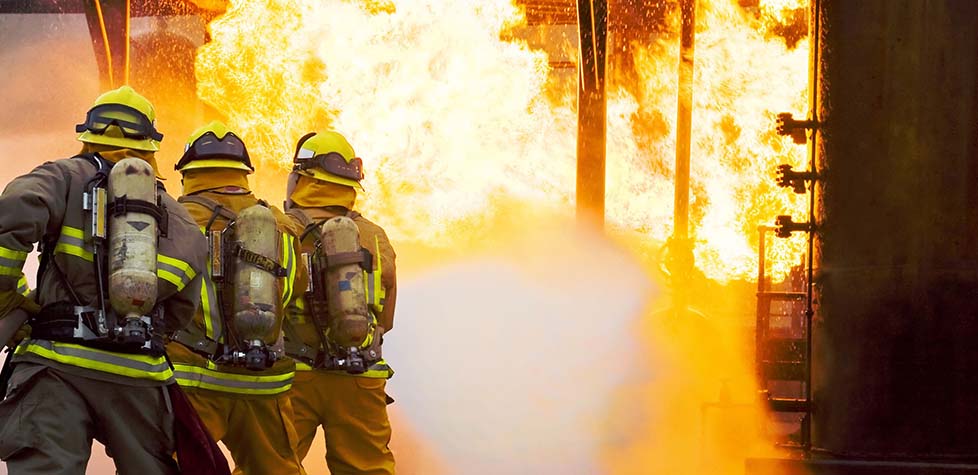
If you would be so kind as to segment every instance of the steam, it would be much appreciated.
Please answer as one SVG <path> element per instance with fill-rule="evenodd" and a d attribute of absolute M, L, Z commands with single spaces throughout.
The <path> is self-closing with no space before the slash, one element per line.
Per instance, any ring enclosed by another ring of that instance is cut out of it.
<path fill-rule="evenodd" d="M 578 231 L 567 222 L 544 230 L 529 221 L 519 235 L 494 240 L 494 251 L 487 251 L 429 270 L 403 283 L 395 332 L 391 334 L 385 349 L 398 373 L 388 386 L 415 432 L 430 443 L 450 474 L 478 475 L 503 473 L 584 474 L 600 472 L 600 448 L 610 442 L 604 423 L 616 389 L 623 382 L 646 369 L 638 344 L 637 327 L 644 307 L 656 291 L 633 256 L 600 236 Z"/>

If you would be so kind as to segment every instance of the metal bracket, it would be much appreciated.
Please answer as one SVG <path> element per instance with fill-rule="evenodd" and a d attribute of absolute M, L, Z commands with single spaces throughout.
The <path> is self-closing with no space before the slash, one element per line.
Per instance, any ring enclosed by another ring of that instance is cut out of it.
<path fill-rule="evenodd" d="M 802 194 L 806 192 L 806 182 L 811 181 L 815 181 L 818 177 L 811 171 L 804 172 L 794 171 L 790 165 L 786 164 L 782 164 L 777 167 L 777 185 L 784 188 L 791 187 L 796 194 Z"/>
<path fill-rule="evenodd" d="M 795 223 L 790 215 L 780 215 L 776 217 L 775 224 L 775 234 L 781 238 L 788 238 L 795 232 L 813 232 L 815 229 L 814 223 L 806 222 Z"/>
<path fill-rule="evenodd" d="M 791 136 L 795 144 L 805 144 L 807 141 L 805 131 L 809 129 L 817 129 L 822 125 L 814 120 L 795 120 L 792 113 L 785 112 L 777 114 L 777 123 L 776 130 L 779 135 L 786 136 Z"/>

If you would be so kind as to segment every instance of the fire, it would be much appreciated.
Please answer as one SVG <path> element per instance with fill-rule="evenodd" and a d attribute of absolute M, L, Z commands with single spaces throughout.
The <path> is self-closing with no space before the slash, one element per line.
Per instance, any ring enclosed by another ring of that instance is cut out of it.
<path fill-rule="evenodd" d="M 753 16 L 730 1 L 698 2 L 692 140 L 692 207 L 697 264 L 709 277 L 720 280 L 732 278 L 749 279 L 757 267 L 756 237 L 758 224 L 771 224 L 777 214 L 792 214 L 798 222 L 807 219 L 804 198 L 778 188 L 774 182 L 774 169 L 782 162 L 800 168 L 806 163 L 805 150 L 776 135 L 773 124 L 779 110 L 807 111 L 807 42 L 788 49 L 783 39 L 769 39 L 765 25 L 770 17 Z M 618 157 L 615 163 L 622 167 L 612 178 L 643 170 L 649 175 L 632 176 L 632 189 L 653 189 L 655 181 L 671 181 L 675 147 L 676 73 L 678 46 L 675 37 L 666 37 L 636 52 L 642 91 L 636 99 L 640 105 L 628 128 L 614 129 L 609 122 L 609 132 L 627 136 L 615 138 L 620 144 L 637 129 L 646 131 L 640 138 L 650 142 L 646 150 Z M 634 229 L 657 222 L 649 229 L 653 239 L 662 240 L 673 232 L 667 226 L 673 208 L 661 206 L 657 213 L 639 213 L 625 204 L 636 201 L 631 189 L 608 196 L 612 219 Z M 798 262 L 805 242 L 799 237 L 771 243 L 772 274 L 781 275 Z M 637 121 L 651 116 L 663 124 L 653 129 Z M 657 194 L 658 201 L 669 195 Z"/>
<path fill-rule="evenodd" d="M 232 1 L 226 14 L 210 24 L 212 39 L 197 55 L 198 95 L 226 114 L 231 125 L 241 131 L 264 166 L 287 167 L 295 139 L 310 130 L 332 127 L 345 132 L 367 163 L 366 198 L 360 205 L 368 214 L 383 215 L 392 235 L 401 240 L 446 247 L 477 237 L 479 223 L 514 206 L 535 206 L 569 214 L 574 197 L 576 113 L 571 100 L 547 100 L 548 56 L 519 41 L 501 39 L 507 29 L 524 21 L 510 1 L 407 0 L 386 2 L 271 0 L 261 2 Z M 757 267 L 756 236 L 758 224 L 770 224 L 778 213 L 805 218 L 804 200 L 773 186 L 774 169 L 778 163 L 805 164 L 805 150 L 773 134 L 774 114 L 785 109 L 805 115 L 807 42 L 789 48 L 783 39 L 770 35 L 766 25 L 782 22 L 801 0 L 766 0 L 755 15 L 727 0 L 699 1 L 693 111 L 692 219 L 698 267 L 714 280 L 751 279 Z M 665 34 L 635 52 L 640 88 L 609 89 L 607 208 L 611 227 L 644 232 L 651 242 L 662 242 L 672 234 L 672 177 L 678 48 L 675 37 Z M 800 259 L 803 239 L 777 242 L 771 250 L 774 275 L 782 275 Z M 270 195 L 282 195 L 278 186 Z"/>

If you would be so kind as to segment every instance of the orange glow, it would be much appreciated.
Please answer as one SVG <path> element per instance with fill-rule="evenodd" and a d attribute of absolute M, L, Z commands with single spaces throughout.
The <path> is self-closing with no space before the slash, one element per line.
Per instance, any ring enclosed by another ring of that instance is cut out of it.
<path fill-rule="evenodd" d="M 576 114 L 570 89 L 566 100 L 552 102 L 545 97 L 549 69 L 546 54 L 517 40 L 500 39 L 507 28 L 524 22 L 520 12 L 507 0 L 477 1 L 421 0 L 378 2 L 272 0 L 260 2 L 231 1 L 227 13 L 210 24 L 213 41 L 200 49 L 197 62 L 198 94 L 228 116 L 231 127 L 241 130 L 263 165 L 287 169 L 295 140 L 307 131 L 331 126 L 347 134 L 367 165 L 367 195 L 358 205 L 368 213 L 385 215 L 391 234 L 398 239 L 447 247 L 478 236 L 472 231 L 511 201 L 571 213 L 574 196 Z M 783 213 L 806 219 L 804 199 L 774 186 L 774 167 L 781 162 L 803 167 L 806 150 L 774 134 L 774 115 L 783 110 L 806 114 L 807 40 L 789 50 L 784 40 L 767 32 L 766 24 L 777 23 L 801 1 L 764 0 L 754 14 L 730 0 L 699 1 L 694 92 L 691 209 L 698 267 L 713 280 L 752 279 L 756 270 L 756 228 Z M 610 226 L 647 234 L 650 243 L 665 241 L 672 233 L 672 177 L 678 48 L 675 36 L 663 35 L 635 52 L 640 86 L 639 98 L 622 90 L 609 90 L 607 207 Z M 779 277 L 800 260 L 803 238 L 771 244 L 772 273 Z M 273 199 L 282 196 L 279 185 L 257 183 Z"/>

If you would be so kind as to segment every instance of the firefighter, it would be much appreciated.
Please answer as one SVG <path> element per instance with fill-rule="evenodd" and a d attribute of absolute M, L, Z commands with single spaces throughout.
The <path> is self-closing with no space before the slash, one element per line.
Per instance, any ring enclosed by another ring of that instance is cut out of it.
<path fill-rule="evenodd" d="M 223 124 L 216 120 L 192 133 L 176 169 L 182 174 L 183 194 L 179 199 L 209 240 L 209 272 L 205 275 L 200 295 L 201 305 L 191 324 L 175 335 L 167 347 L 174 366 L 178 383 L 182 386 L 213 437 L 224 442 L 231 454 L 239 473 L 266 475 L 304 473 L 295 450 L 297 439 L 292 423 L 293 411 L 288 395 L 295 372 L 295 363 L 284 355 L 281 340 L 284 309 L 297 296 L 293 289 L 306 287 L 305 269 L 296 265 L 298 245 L 290 220 L 279 210 L 264 203 L 250 191 L 247 177 L 255 170 L 243 141 Z"/>
<path fill-rule="evenodd" d="M 394 473 L 394 458 L 388 446 L 391 430 L 386 407 L 391 400 L 385 393 L 386 380 L 394 373 L 380 355 L 383 335 L 392 329 L 396 294 L 395 253 L 383 229 L 354 210 L 363 175 L 361 161 L 348 141 L 336 131 L 306 134 L 297 144 L 287 195 L 287 214 L 303 228 L 302 242 L 304 261 L 309 264 L 311 286 L 290 310 L 286 328 L 286 351 L 297 360 L 297 372 L 292 394 L 300 458 L 306 457 L 318 427 L 324 426 L 327 464 L 333 475 L 377 475 Z M 367 326 L 363 326 L 360 304 L 334 292 L 338 288 L 357 289 L 359 279 L 361 291 L 352 293 L 366 298 Z M 363 268 L 363 277 L 337 282 L 334 271 L 350 265 Z M 359 259 L 352 248 L 333 249 L 349 241 L 347 224 L 352 224 L 355 249 L 366 250 Z M 361 338 L 352 348 L 341 339 Z"/>
<path fill-rule="evenodd" d="M 45 163 L 10 182 L 0 197 L 0 317 L 7 317 L 17 309 L 29 311 L 31 334 L 16 347 L 6 397 L 0 405 L 0 454 L 10 474 L 85 474 L 93 438 L 103 444 L 121 474 L 176 474 L 179 468 L 172 455 L 177 445 L 174 434 L 180 424 L 179 401 L 169 386 L 175 378 L 164 356 L 163 335 L 186 325 L 193 318 L 206 261 L 206 242 L 187 212 L 165 192 L 157 180 L 155 154 L 162 136 L 155 128 L 153 105 L 129 86 L 101 94 L 76 130 L 83 145 L 79 156 Z M 33 301 L 17 290 L 22 267 L 34 244 L 40 242 L 41 262 Z"/>

